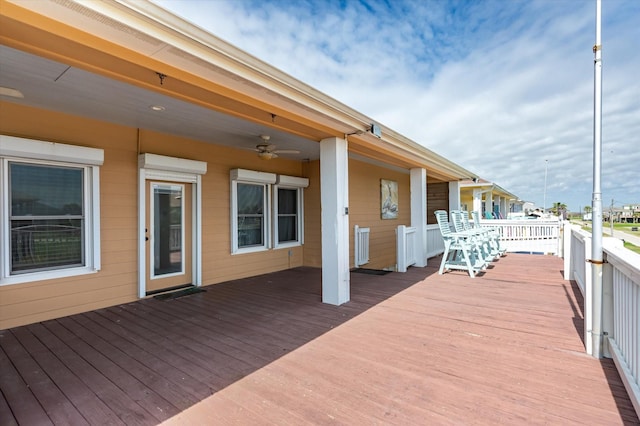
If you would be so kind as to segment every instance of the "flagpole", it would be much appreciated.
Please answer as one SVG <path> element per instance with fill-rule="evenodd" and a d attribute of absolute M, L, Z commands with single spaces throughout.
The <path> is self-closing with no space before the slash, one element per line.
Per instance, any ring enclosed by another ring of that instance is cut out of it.
<path fill-rule="evenodd" d="M 591 324 L 585 324 L 590 327 L 591 341 L 591 353 L 594 358 L 602 358 L 603 347 L 602 324 L 602 277 L 603 261 L 602 238 L 602 208 L 601 177 L 602 97 L 602 55 L 601 32 L 601 0 L 596 0 L 596 41 L 593 47 L 594 57 L 594 101 L 593 148 L 593 186 L 592 209 L 592 252 L 591 256 L 592 278 L 592 315 Z"/>

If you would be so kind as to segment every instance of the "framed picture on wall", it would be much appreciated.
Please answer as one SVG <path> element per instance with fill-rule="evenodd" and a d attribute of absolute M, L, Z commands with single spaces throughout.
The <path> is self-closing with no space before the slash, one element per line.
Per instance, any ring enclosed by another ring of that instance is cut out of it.
<path fill-rule="evenodd" d="M 396 181 L 381 179 L 381 219 L 397 219 L 398 215 L 398 185 Z"/>

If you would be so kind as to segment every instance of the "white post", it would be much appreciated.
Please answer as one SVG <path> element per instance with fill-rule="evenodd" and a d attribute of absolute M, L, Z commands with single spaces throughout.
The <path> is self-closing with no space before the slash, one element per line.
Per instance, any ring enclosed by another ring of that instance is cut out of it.
<path fill-rule="evenodd" d="M 477 211 L 479 213 L 479 217 L 482 219 L 483 218 L 482 209 L 482 190 L 478 189 L 473 189 L 473 211 Z"/>
<path fill-rule="evenodd" d="M 396 270 L 403 273 L 407 271 L 406 246 L 406 225 L 399 225 L 396 229 L 396 245 L 397 261 Z"/>
<path fill-rule="evenodd" d="M 542 212 L 544 216 L 546 213 L 546 197 L 547 179 L 548 165 L 548 161 L 549 160 L 545 159 L 545 168 L 544 181 L 543 200 L 543 205 Z"/>
<path fill-rule="evenodd" d="M 572 280 L 573 278 L 572 252 L 573 226 L 569 221 L 564 221 L 562 227 L 563 225 L 563 252 L 564 268 L 563 276 L 564 280 Z"/>
<path fill-rule="evenodd" d="M 492 214 L 493 212 L 493 193 L 492 191 L 488 191 L 485 195 L 485 212 Z"/>
<path fill-rule="evenodd" d="M 610 352 L 609 342 L 608 338 L 615 338 L 614 333 L 614 312 L 613 289 L 613 267 L 611 264 L 605 263 L 602 268 L 602 320 L 603 341 L 602 342 L 602 356 L 609 358 L 613 358 Z M 621 240 L 616 240 L 618 241 L 622 244 Z"/>
<path fill-rule="evenodd" d="M 460 182 L 459 181 L 453 181 L 449 183 L 449 210 L 461 210 Z"/>
<path fill-rule="evenodd" d="M 410 170 L 411 225 L 415 230 L 415 251 L 416 261 L 415 266 L 419 267 L 423 267 L 427 266 L 427 199 L 426 170 L 421 168 L 415 168 Z"/>
<path fill-rule="evenodd" d="M 349 245 L 348 188 L 348 156 L 347 141 L 339 138 L 329 138 L 320 141 L 321 214 L 322 248 L 322 299 L 323 303 L 338 305 L 348 302 L 350 298 Z"/>
<path fill-rule="evenodd" d="M 498 213 L 500 213 L 502 212 L 501 205 L 501 199 L 503 199 L 499 196 L 495 196 L 494 198 L 493 196 L 493 207 L 492 212 L 495 212 L 495 206 L 498 206 Z"/>
<path fill-rule="evenodd" d="M 595 279 L 593 275 L 593 268 L 589 267 L 589 264 L 585 264 L 584 271 L 585 288 L 584 307 L 584 340 L 587 354 L 593 355 L 593 347 L 591 337 L 593 326 L 593 319 L 594 315 L 593 308 L 594 305 L 593 300 L 594 291 L 593 286 Z M 592 252 L 593 238 L 584 238 L 584 259 L 589 259 L 589 256 Z"/>

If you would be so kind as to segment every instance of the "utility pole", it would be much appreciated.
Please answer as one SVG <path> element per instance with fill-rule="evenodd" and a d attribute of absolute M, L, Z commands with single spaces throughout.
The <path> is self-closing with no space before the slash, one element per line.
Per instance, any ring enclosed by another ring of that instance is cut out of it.
<path fill-rule="evenodd" d="M 593 138 L 593 186 L 592 209 L 592 252 L 590 261 L 592 268 L 592 277 L 591 290 L 587 296 L 592 307 L 591 320 L 586 324 L 588 340 L 586 340 L 588 350 L 594 358 L 603 358 L 603 334 L 602 330 L 603 292 L 602 278 L 603 264 L 602 233 L 602 210 L 601 187 L 602 109 L 602 53 L 601 30 L 601 0 L 596 0 L 596 40 L 593 47 L 594 59 L 594 115 Z"/>
<path fill-rule="evenodd" d="M 610 219 L 610 234 L 612 238 L 614 235 L 613 217 L 614 199 L 611 200 L 609 219 Z"/>
<path fill-rule="evenodd" d="M 545 169 L 544 182 L 543 201 L 543 210 L 542 212 L 544 217 L 546 210 L 546 197 L 547 181 L 547 177 L 548 161 L 549 160 L 545 159 Z"/>

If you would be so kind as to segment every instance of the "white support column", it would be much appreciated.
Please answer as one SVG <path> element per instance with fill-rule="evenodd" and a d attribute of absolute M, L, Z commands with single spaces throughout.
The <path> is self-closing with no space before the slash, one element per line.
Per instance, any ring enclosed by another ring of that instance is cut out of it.
<path fill-rule="evenodd" d="M 410 170 L 411 216 L 411 226 L 416 229 L 415 242 L 416 240 L 415 250 L 416 262 L 414 266 L 421 267 L 427 266 L 427 259 L 426 255 L 427 251 L 427 197 L 426 170 L 421 168 L 414 168 Z"/>
<path fill-rule="evenodd" d="M 482 209 L 482 190 L 478 189 L 473 189 L 473 211 L 477 211 L 479 213 L 479 217 L 482 219 L 483 218 Z"/>
<path fill-rule="evenodd" d="M 487 212 L 491 214 L 493 211 L 493 191 L 489 191 L 485 193 L 485 212 Z"/>
<path fill-rule="evenodd" d="M 449 210 L 461 210 L 460 182 L 459 181 L 449 182 Z"/>
<path fill-rule="evenodd" d="M 348 302 L 350 298 L 349 245 L 348 188 L 349 181 L 348 170 L 348 156 L 347 141 L 339 138 L 328 138 L 320 141 L 321 214 L 322 250 L 322 299 L 323 303 L 338 305 Z"/>
<path fill-rule="evenodd" d="M 497 204 L 498 208 L 498 212 L 503 214 L 502 205 L 502 197 L 498 196 L 497 196 L 493 198 L 494 207 L 492 211 L 495 211 L 495 207 Z"/>

